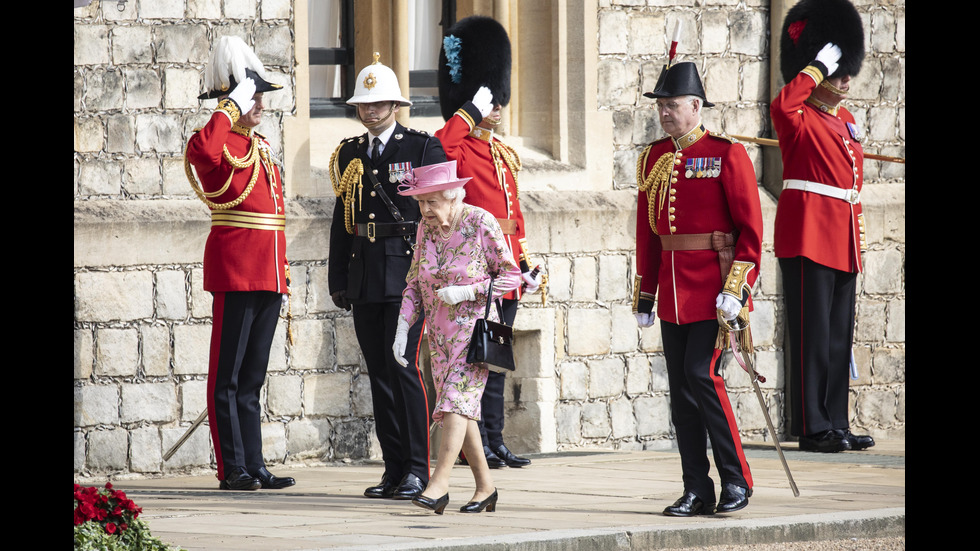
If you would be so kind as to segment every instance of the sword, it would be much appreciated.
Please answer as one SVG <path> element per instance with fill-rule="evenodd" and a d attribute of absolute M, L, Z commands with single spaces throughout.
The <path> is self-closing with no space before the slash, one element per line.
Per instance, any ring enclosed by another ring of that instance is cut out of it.
<path fill-rule="evenodd" d="M 754 143 L 759 145 L 777 147 L 779 147 L 778 140 L 765 138 L 760 138 L 737 135 L 728 135 L 731 137 L 739 141 L 744 142 Z M 864 153 L 864 158 L 866 159 L 903 164 L 907 164 L 905 158 L 868 153 Z"/>
<path fill-rule="evenodd" d="M 750 375 L 753 387 L 763 412 L 769 431 L 773 438 L 773 442 L 791 488 L 795 497 L 799 497 L 800 493 L 785 458 L 760 387 L 760 382 L 766 383 L 766 379 L 755 370 L 750 355 L 747 351 L 739 352 L 736 336 L 736 332 L 747 327 L 747 319 L 744 327 L 733 327 L 733 324 L 738 325 L 742 318 L 726 322 L 719 313 L 719 321 L 723 321 L 729 334 L 729 342 L 733 354 L 740 366 Z"/>
<path fill-rule="evenodd" d="M 201 425 L 208 415 L 207 409 L 204 409 L 188 429 L 163 456 L 163 460 L 166 461 L 170 459 L 176 452 L 190 437 L 197 428 Z"/>

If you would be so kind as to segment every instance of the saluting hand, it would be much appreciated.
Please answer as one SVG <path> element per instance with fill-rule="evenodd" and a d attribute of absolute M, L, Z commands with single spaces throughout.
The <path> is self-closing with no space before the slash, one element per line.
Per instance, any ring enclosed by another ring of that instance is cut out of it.
<path fill-rule="evenodd" d="M 827 75 L 828 77 L 836 71 L 839 65 L 838 62 L 842 56 L 841 50 L 836 44 L 828 43 L 816 54 L 816 61 L 819 61 L 827 67 Z"/>
<path fill-rule="evenodd" d="M 493 109 L 493 95 L 489 88 L 485 86 L 481 86 L 477 91 L 471 101 L 480 112 L 482 117 L 485 117 L 490 114 Z"/>
<path fill-rule="evenodd" d="M 254 105 L 253 97 L 256 90 L 256 84 L 252 78 L 247 77 L 232 90 L 228 97 L 235 102 L 239 108 L 242 116 L 251 111 Z"/>

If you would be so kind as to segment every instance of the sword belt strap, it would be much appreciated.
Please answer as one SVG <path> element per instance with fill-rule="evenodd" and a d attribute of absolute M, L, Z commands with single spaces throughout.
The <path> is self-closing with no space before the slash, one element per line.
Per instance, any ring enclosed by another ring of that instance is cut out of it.
<path fill-rule="evenodd" d="M 506 219 L 498 218 L 496 219 L 502 230 L 503 234 L 508 235 L 517 235 L 517 221 L 512 219 Z"/>
<path fill-rule="evenodd" d="M 727 232 L 715 231 L 711 233 L 693 234 L 659 235 L 663 250 L 668 251 L 713 250 L 718 253 L 722 282 L 726 279 L 731 268 L 734 258 L 735 232 Z"/>
<path fill-rule="evenodd" d="M 399 222 L 403 222 L 405 220 L 395 204 L 392 201 L 385 192 L 382 185 L 378 179 L 376 173 L 376 169 L 370 168 L 364 171 L 368 176 L 377 194 L 383 201 L 394 219 Z M 364 156 L 362 160 L 367 167 L 373 167 L 373 163 L 369 160 L 364 151 Z"/>
<path fill-rule="evenodd" d="M 407 221 L 399 223 L 376 223 L 372 222 L 355 224 L 355 230 L 354 235 L 360 237 L 366 237 L 370 239 L 381 237 L 402 236 L 415 236 L 417 229 L 417 221 Z"/>
<path fill-rule="evenodd" d="M 279 231 L 285 231 L 285 215 L 277 214 L 270 214 L 233 210 L 211 210 L 212 223 L 212 227 L 220 227 L 220 226 L 262 230 Z"/>
<path fill-rule="evenodd" d="M 845 189 L 810 181 L 795 179 L 785 179 L 783 182 L 783 189 L 790 189 L 813 193 L 841 200 L 851 204 L 856 204 L 860 202 L 860 192 L 856 189 Z"/>

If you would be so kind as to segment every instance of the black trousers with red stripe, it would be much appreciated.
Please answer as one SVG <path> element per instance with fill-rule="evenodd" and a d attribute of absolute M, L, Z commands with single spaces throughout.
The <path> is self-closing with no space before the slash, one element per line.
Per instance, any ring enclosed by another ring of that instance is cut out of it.
<path fill-rule="evenodd" d="M 208 394 L 209 425 L 215 451 L 219 479 L 224 481 L 225 473 L 236 467 L 245 467 L 252 475 L 265 466 L 262 453 L 260 392 L 265 380 L 269 357 L 281 305 L 281 294 L 269 291 L 213 293 L 213 320 L 209 363 Z"/>
<path fill-rule="evenodd" d="M 685 491 L 694 493 L 707 503 L 715 503 L 715 488 L 709 473 L 709 462 L 707 456 L 707 440 L 710 439 L 715 465 L 723 483 L 730 483 L 746 488 L 752 488 L 752 478 L 742 447 L 734 415 L 723 380 L 718 373 L 718 365 L 722 351 L 713 349 L 719 327 L 717 321 L 711 320 L 679 325 L 661 320 L 664 351 L 668 374 L 672 423 L 675 428 L 678 448 L 680 453 Z"/>
<path fill-rule="evenodd" d="M 849 428 L 848 410 L 849 368 L 854 327 L 856 296 L 856 273 L 845 272 L 824 266 L 804 257 L 779 258 L 787 315 L 787 330 L 790 347 L 789 357 L 791 416 L 791 434 L 798 436 L 809 436 L 828 430 Z"/>
<path fill-rule="evenodd" d="M 426 483 L 429 479 L 429 432 L 430 412 L 421 373 L 417 366 L 419 344 L 421 340 L 424 316 L 420 315 L 418 321 L 410 328 L 405 356 L 409 363 L 406 368 L 396 363 L 392 350 L 401 302 L 382 303 L 354 304 L 352 308 L 355 331 L 370 377 L 376 433 L 380 443 L 387 478 L 397 484 L 405 474 L 412 473 Z"/>
<path fill-rule="evenodd" d="M 505 424 L 504 407 L 504 395 L 506 380 L 506 373 L 490 371 L 483 395 L 481 399 L 482 418 L 478 422 L 484 446 L 488 446 L 495 449 L 504 443 L 502 433 Z M 503 322 L 513 327 L 516 316 L 519 301 L 512 299 L 503 299 L 501 317 Z"/>

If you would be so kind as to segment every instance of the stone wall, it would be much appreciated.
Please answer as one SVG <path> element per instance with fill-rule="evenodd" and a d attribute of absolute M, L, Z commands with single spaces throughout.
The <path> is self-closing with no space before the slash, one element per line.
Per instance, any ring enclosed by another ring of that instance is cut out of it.
<path fill-rule="evenodd" d="M 254 45 L 272 79 L 286 89 L 267 96 L 268 112 L 260 129 L 279 150 L 286 124 L 297 112 L 295 45 L 295 0 L 129 0 L 121 13 L 111 1 L 74 10 L 74 460 L 75 474 L 131 473 L 154 474 L 214 466 L 207 429 L 199 430 L 172 460 L 163 463 L 161 456 L 204 408 L 212 299 L 201 287 L 201 258 L 209 224 L 207 209 L 192 195 L 183 170 L 182 149 L 192 130 L 206 122 L 213 105 L 196 101 L 209 46 L 220 34 L 235 33 Z M 635 161 L 644 144 L 661 136 L 656 116 L 639 92 L 652 88 L 664 60 L 665 37 L 675 18 L 683 19 L 687 35 L 680 52 L 703 69 L 709 97 L 718 107 L 706 111 L 706 125 L 735 134 L 769 136 L 769 2 L 764 0 L 653 0 L 597 3 L 599 105 L 614 121 L 613 143 L 589 143 L 615 157 L 615 171 L 590 191 L 561 192 L 590 173 L 527 155 L 521 193 L 533 259 L 544 264 L 550 278 L 547 306 L 530 297 L 518 313 L 520 365 L 507 387 L 508 441 L 517 452 L 594 447 L 630 449 L 672 446 L 665 368 L 657 326 L 639 331 L 629 309 L 634 269 Z M 294 198 L 286 165 L 287 236 L 293 280 L 293 345 L 287 342 L 284 323 L 276 335 L 267 384 L 263 391 L 265 454 L 268 462 L 377 457 L 368 383 L 348 313 L 335 309 L 326 292 L 326 262 L 332 197 Z M 864 202 L 871 246 L 859 284 L 856 356 L 862 377 L 852 383 L 853 424 L 879 436 L 905 434 L 904 257 L 904 165 L 867 162 Z M 859 2 L 870 51 L 851 107 L 871 138 L 867 150 L 904 156 L 904 2 Z M 771 414 L 784 431 L 784 395 L 781 288 L 771 246 L 775 198 L 760 186 L 766 228 L 764 257 L 753 320 L 758 361 Z M 744 436 L 762 439 L 764 422 L 745 373 L 729 365 L 724 372 Z M 767 177 L 762 148 L 748 146 L 761 181 Z"/>
<path fill-rule="evenodd" d="M 258 130 L 281 152 L 284 122 L 296 113 L 293 0 L 129 0 L 120 13 L 115 2 L 96 2 L 74 10 L 74 469 L 76 473 L 126 472 L 155 473 L 214 464 L 206 425 L 166 464 L 160 457 L 204 408 L 210 333 L 211 296 L 202 289 L 201 257 L 209 225 L 207 210 L 192 194 L 184 173 L 183 148 L 192 131 L 207 121 L 216 102 L 196 100 L 203 87 L 202 72 L 212 43 L 221 35 L 240 35 L 265 63 L 268 79 L 283 85 L 283 90 L 266 95 L 266 117 Z M 287 346 L 283 326 L 276 335 L 267 388 L 263 391 L 265 454 L 271 463 L 288 457 L 362 457 L 370 454 L 370 400 L 348 317 L 335 321 L 339 314 L 320 289 L 325 289 L 325 245 L 314 221 L 325 218 L 316 201 L 289 205 L 289 234 L 293 279 L 296 346 Z"/>
<path fill-rule="evenodd" d="M 769 100 L 778 88 L 770 86 L 770 2 L 763 0 L 613 1 L 599 2 L 599 108 L 613 112 L 615 168 L 611 187 L 635 195 L 635 165 L 644 145 L 663 136 L 651 101 L 640 94 L 653 89 L 666 58 L 668 43 L 676 21 L 682 21 L 683 35 L 678 51 L 680 61 L 695 61 L 702 73 L 709 100 L 717 105 L 704 111 L 704 124 L 710 129 L 738 135 L 770 137 Z M 658 326 L 637 332 L 628 301 L 634 263 L 631 239 L 599 242 L 595 231 L 576 232 L 575 250 L 557 257 L 553 248 L 548 263 L 553 283 L 552 296 L 564 312 L 566 340 L 558 366 L 559 394 L 556 411 L 559 447 L 659 448 L 672 445 L 666 375 Z M 851 382 L 851 425 L 879 436 L 904 435 L 905 417 L 905 207 L 904 164 L 866 161 L 863 197 L 871 247 L 864 259 L 866 272 L 859 277 L 855 356 L 860 378 Z M 904 2 L 856 1 L 865 25 L 867 58 L 847 104 L 866 133 L 865 152 L 904 157 L 905 53 Z M 778 266 L 771 249 L 776 198 L 760 185 L 765 228 L 762 273 L 754 294 L 753 332 L 759 371 L 768 378 L 763 387 L 768 407 L 781 435 L 787 431 L 781 287 Z M 771 438 L 746 374 L 728 356 L 723 371 L 744 438 Z M 761 147 L 746 143 L 760 182 L 780 179 L 780 166 L 770 166 Z M 635 225 L 635 209 L 628 221 L 613 211 L 591 228 Z M 531 229 L 555 221 L 532 218 Z"/>

